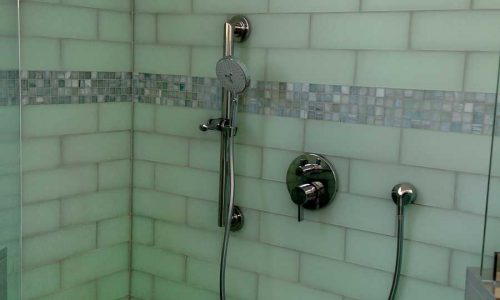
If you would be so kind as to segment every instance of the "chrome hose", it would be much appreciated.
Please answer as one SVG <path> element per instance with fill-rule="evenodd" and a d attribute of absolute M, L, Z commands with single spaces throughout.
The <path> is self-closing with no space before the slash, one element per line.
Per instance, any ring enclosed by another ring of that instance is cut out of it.
<path fill-rule="evenodd" d="M 235 132 L 237 124 L 238 98 L 234 97 L 231 101 L 232 101 L 230 132 L 229 137 L 228 149 L 229 158 L 227 162 L 227 166 L 229 179 L 229 198 L 225 223 L 223 241 L 221 252 L 220 273 L 219 280 L 220 300 L 226 300 L 225 282 L 225 278 L 227 259 L 229 241 L 229 237 L 231 226 L 231 220 L 233 215 L 235 187 L 234 155 L 234 142 Z M 225 148 L 220 150 L 226 150 Z"/>

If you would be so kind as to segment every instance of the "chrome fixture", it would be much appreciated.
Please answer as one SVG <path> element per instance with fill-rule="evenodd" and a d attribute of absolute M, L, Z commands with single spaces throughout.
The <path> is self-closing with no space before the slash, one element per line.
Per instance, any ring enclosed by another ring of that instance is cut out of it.
<path fill-rule="evenodd" d="M 234 140 L 237 130 L 237 117 L 239 97 L 246 91 L 250 84 L 250 78 L 247 70 L 244 64 L 233 57 L 234 51 L 234 42 L 243 42 L 248 39 L 250 32 L 250 25 L 248 19 L 243 16 L 235 16 L 224 24 L 224 47 L 223 58 L 218 61 L 216 67 L 216 73 L 222 87 L 222 114 L 221 118 L 208 120 L 206 123 L 200 125 L 200 131 L 216 130 L 221 132 L 220 161 L 219 195 L 218 218 L 218 227 L 225 227 L 221 255 L 219 289 L 220 287 L 220 299 L 225 300 L 225 275 L 229 238 L 229 232 L 241 230 L 244 224 L 244 217 L 240 208 L 234 205 L 235 183 L 234 160 Z"/>
<path fill-rule="evenodd" d="M 338 182 L 336 172 L 334 166 L 323 156 L 316 154 L 303 154 L 292 161 L 287 172 L 287 187 L 292 200 L 298 206 L 298 212 L 297 214 L 299 223 L 303 220 L 303 209 L 317 210 L 326 206 L 334 199 L 338 189 Z"/>
<path fill-rule="evenodd" d="M 234 161 L 232 157 L 232 146 L 237 129 L 237 114 L 239 97 L 248 88 L 250 81 L 245 65 L 233 57 L 234 51 L 234 42 L 240 43 L 246 41 L 250 35 L 250 23 L 246 17 L 239 15 L 233 17 L 224 24 L 224 45 L 223 58 L 218 61 L 216 67 L 216 74 L 222 86 L 222 114 L 221 118 L 211 119 L 200 125 L 200 131 L 216 130 L 221 132 L 220 163 L 219 194 L 218 223 L 218 227 L 224 227 L 227 219 L 231 219 L 231 231 L 238 231 L 243 225 L 243 216 L 236 206 L 230 218 L 228 213 L 230 198 L 234 197 L 234 165 Z M 240 213 L 235 213 L 237 209 Z"/>
<path fill-rule="evenodd" d="M 402 183 L 394 186 L 391 193 L 391 196 L 394 202 L 397 206 L 397 215 L 398 219 L 397 234 L 397 249 L 395 267 L 392 284 L 388 300 L 392 300 L 396 299 L 397 290 L 399 285 L 402 261 L 403 250 L 404 234 L 404 209 L 408 204 L 412 204 L 417 198 L 417 190 L 412 184 L 408 183 Z"/>

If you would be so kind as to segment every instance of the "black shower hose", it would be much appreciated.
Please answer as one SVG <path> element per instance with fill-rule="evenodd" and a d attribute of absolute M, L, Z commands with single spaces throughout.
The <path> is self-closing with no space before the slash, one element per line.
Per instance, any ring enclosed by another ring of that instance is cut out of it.
<path fill-rule="evenodd" d="M 404 234 L 404 211 L 403 198 L 405 197 L 400 197 L 397 209 L 398 211 L 397 239 L 397 249 L 395 267 L 394 271 L 392 284 L 388 299 L 389 300 L 395 300 L 397 292 L 400 279 L 401 271 L 403 250 Z"/>

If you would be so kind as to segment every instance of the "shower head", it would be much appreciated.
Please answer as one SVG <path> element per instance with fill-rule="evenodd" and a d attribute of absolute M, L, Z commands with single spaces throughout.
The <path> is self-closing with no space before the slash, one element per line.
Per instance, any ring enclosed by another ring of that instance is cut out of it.
<path fill-rule="evenodd" d="M 243 63 L 238 60 L 231 57 L 224 57 L 217 62 L 216 68 L 216 72 L 217 76 L 220 81 L 222 86 L 231 92 L 238 94 L 242 93 L 249 87 L 250 83 L 250 78 L 246 67 Z"/>

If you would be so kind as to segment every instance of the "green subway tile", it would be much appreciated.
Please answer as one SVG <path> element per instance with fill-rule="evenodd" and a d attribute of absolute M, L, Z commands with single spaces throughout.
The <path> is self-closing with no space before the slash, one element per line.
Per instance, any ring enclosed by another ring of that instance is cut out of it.
<path fill-rule="evenodd" d="M 61 70 L 61 60 L 60 41 L 56 39 L 30 37 L 21 39 L 21 69 L 26 70 Z"/>
<path fill-rule="evenodd" d="M 187 260 L 187 272 L 186 281 L 189 285 L 196 286 L 215 292 L 219 292 L 219 280 L 218 276 L 219 270 L 219 264 L 217 263 L 202 261 L 189 257 Z M 233 296 L 238 299 L 255 299 L 257 293 L 256 289 L 258 277 L 254 274 L 227 267 L 226 274 L 226 295 L 229 297 Z"/>
<path fill-rule="evenodd" d="M 118 132 L 116 133 L 104 133 L 73 136 L 67 136 L 62 139 L 62 144 L 63 162 L 68 163 L 90 162 L 111 160 L 118 159 L 126 159 L 130 157 L 130 132 Z"/>
<path fill-rule="evenodd" d="M 492 177 L 490 183 L 489 191 L 488 210 L 488 216 L 493 217 L 500 217 L 500 201 L 498 200 L 500 196 L 500 177 Z M 484 210 L 479 210 L 484 207 L 484 190 L 482 190 L 482 193 L 478 194 L 476 200 L 477 207 L 481 214 L 484 214 Z"/>
<path fill-rule="evenodd" d="M 120 272 L 107 276 L 100 278 L 97 283 L 97 300 L 121 299 L 126 297 L 128 294 L 129 274 L 125 270 L 124 272 Z"/>
<path fill-rule="evenodd" d="M 500 50 L 500 42 L 490 37 L 500 35 L 500 13 L 495 11 L 464 11 L 460 12 L 430 12 L 414 13 L 412 20 L 411 47 L 415 49 L 430 50 L 449 50 L 468 51 L 472 50 L 483 51 L 496 51 Z"/>
<path fill-rule="evenodd" d="M 129 12 L 123 13 L 108 11 L 99 11 L 99 40 L 118 41 L 128 42 L 132 41 L 132 17 Z"/>
<path fill-rule="evenodd" d="M 332 49 L 357 49 L 406 50 L 408 43 L 408 35 L 410 19 L 410 14 L 406 13 L 348 13 L 344 14 L 321 14 L 312 16 L 311 31 L 311 47 L 315 48 Z"/>
<path fill-rule="evenodd" d="M 394 271 L 394 258 L 396 255 L 396 239 L 393 237 L 352 230 L 348 230 L 346 242 L 346 261 L 363 266 L 374 268 L 389 272 Z M 450 253 L 448 249 L 428 245 L 411 241 L 405 241 L 403 258 L 402 273 L 404 275 L 422 279 L 442 284 L 447 284 Z M 365 250 L 370 248 L 370 252 Z"/>
<path fill-rule="evenodd" d="M 156 277 L 154 283 L 154 299 L 173 300 L 183 299 L 198 300 L 215 300 L 219 299 L 218 293 L 216 293 L 194 287 L 186 285 L 182 283 L 178 283 L 171 281 L 164 280 L 160 278 Z M 228 298 L 232 300 L 234 299 Z"/>
<path fill-rule="evenodd" d="M 359 299 L 385 299 L 390 288 L 390 282 L 392 278 L 392 274 L 356 265 L 334 260 L 308 255 L 301 255 L 301 282 L 308 285 L 328 291 Z"/>
<path fill-rule="evenodd" d="M 304 121 L 300 119 L 249 114 L 240 114 L 239 119 L 239 132 L 236 140 L 240 143 L 257 146 L 271 147 L 275 148 L 291 150 L 302 150 L 304 137 Z"/>
<path fill-rule="evenodd" d="M 245 177 L 236 177 L 236 185 L 235 198 L 238 204 L 242 206 L 258 210 L 291 216 L 297 216 L 297 209 L 291 200 L 287 189 L 284 183 L 263 180 Z"/>
<path fill-rule="evenodd" d="M 224 15 L 160 15 L 158 17 L 158 41 L 165 43 L 177 45 L 195 45 L 218 46 L 220 45 L 220 38 L 223 37 L 223 26 L 226 19 Z M 198 30 L 202 28 L 205 30 Z"/>
<path fill-rule="evenodd" d="M 481 244 L 484 221 L 482 216 L 477 215 L 467 214 L 456 211 L 446 210 L 414 205 L 407 209 L 407 219 L 405 229 L 405 233 L 407 238 L 412 240 L 474 253 L 481 253 Z"/>
<path fill-rule="evenodd" d="M 61 158 L 60 139 L 58 138 L 43 138 L 39 139 L 24 139 L 22 144 L 23 170 L 25 171 L 48 168 L 53 168 L 57 167 L 60 163 Z"/>
<path fill-rule="evenodd" d="M 0 3 L 0 34 L 3 36 L 17 36 L 17 7 L 14 2 L 11 1 L 11 3 Z"/>
<path fill-rule="evenodd" d="M 101 248 L 107 246 L 114 245 L 120 243 L 128 242 L 130 238 L 130 217 L 127 216 L 101 221 L 97 224 L 97 245 Z"/>
<path fill-rule="evenodd" d="M 243 145 L 235 145 L 235 173 L 238 175 L 253 177 L 260 177 L 262 172 L 261 173 L 262 165 L 262 149 L 258 147 L 249 146 Z"/>
<path fill-rule="evenodd" d="M 143 160 L 186 166 L 188 163 L 188 140 L 184 138 L 156 134 L 142 133 L 135 133 L 134 140 L 134 152 L 135 158 Z"/>
<path fill-rule="evenodd" d="M 219 171 L 219 142 L 206 141 L 202 140 L 191 140 L 189 149 L 190 165 L 192 167 L 215 171 Z M 242 145 L 235 145 L 235 171 L 237 175 L 240 175 L 254 177 L 260 177 L 262 161 L 262 153 L 260 148 Z"/>
<path fill-rule="evenodd" d="M 57 200 L 30 205 L 23 205 L 22 211 L 23 219 L 22 226 L 23 236 L 28 236 L 39 233 L 57 230 L 59 228 L 60 218 L 60 201 Z"/>
<path fill-rule="evenodd" d="M 133 166 L 133 183 L 134 187 L 154 189 L 154 186 L 155 167 L 154 163 L 134 159 Z"/>
<path fill-rule="evenodd" d="M 500 219 L 498 218 L 492 217 L 488 217 L 486 221 L 486 231 L 484 237 L 485 243 L 484 247 L 484 251 L 487 255 L 492 254 L 499 249 L 500 245 L 500 235 L 499 237 L 498 232 L 500 229 Z"/>
<path fill-rule="evenodd" d="M 305 143 L 305 151 L 316 152 L 343 157 L 364 159 L 388 162 L 397 162 L 399 154 L 400 129 L 394 128 L 376 126 L 338 123 L 322 121 L 306 120 Z M 326 133 L 322 135 L 315 134 L 318 132 Z M 356 135 L 356 139 L 351 138 Z"/>
<path fill-rule="evenodd" d="M 97 130 L 97 122 L 98 118 L 97 109 L 97 104 L 82 104 L 80 105 L 48 105 L 24 106 L 22 113 L 22 131 L 24 137 L 34 137 L 94 132 Z"/>
<path fill-rule="evenodd" d="M 150 190 L 138 189 L 134 189 L 134 214 L 145 217 L 181 223 L 185 222 L 186 214 L 186 198 L 170 194 L 158 192 Z"/>
<path fill-rule="evenodd" d="M 91 192 L 97 190 L 97 168 L 94 166 L 74 166 L 57 169 L 44 171 L 36 171 L 23 174 L 23 202 L 28 203 L 44 200 L 48 200 L 87 192 Z"/>
<path fill-rule="evenodd" d="M 153 276 L 147 273 L 139 272 L 134 270 L 131 275 L 131 297 L 137 297 L 137 299 L 152 299 L 153 289 Z"/>
<path fill-rule="evenodd" d="M 155 125 L 158 132 L 163 133 L 194 138 L 210 139 L 217 140 L 220 138 L 220 133 L 216 132 L 201 132 L 198 125 L 206 121 L 211 118 L 215 118 L 220 116 L 220 112 L 213 110 L 196 109 L 181 107 L 174 107 L 158 105 L 154 107 L 156 112 L 155 119 Z"/>
<path fill-rule="evenodd" d="M 97 11 L 93 9 L 45 4 L 33 2 L 24 2 L 21 6 L 21 25 L 23 36 L 33 36 L 61 38 L 84 39 L 97 39 Z"/>
<path fill-rule="evenodd" d="M 154 232 L 153 225 L 154 221 L 152 219 L 143 217 L 138 217 L 134 211 L 132 231 L 132 240 L 136 243 L 148 244 L 153 244 L 154 240 Z"/>
<path fill-rule="evenodd" d="M 132 103 L 122 103 L 119 102 L 115 103 L 99 103 L 99 131 L 106 131 L 129 130 L 132 128 Z"/>
<path fill-rule="evenodd" d="M 130 186 L 131 176 L 131 164 L 130 160 L 117 160 L 119 161 L 104 162 L 100 163 L 98 168 L 99 188 L 104 189 L 124 188 Z"/>
<path fill-rule="evenodd" d="M 486 206 L 486 194 L 488 190 L 487 181 L 488 180 L 487 176 L 468 174 L 460 173 L 457 175 L 456 192 L 456 203 L 457 209 L 467 212 L 484 215 Z M 493 178 L 490 184 L 491 187 L 490 192 L 492 195 L 491 199 L 495 199 L 493 193 L 493 188 L 498 181 Z"/>
<path fill-rule="evenodd" d="M 217 173 L 213 172 L 199 170 L 165 165 L 157 165 L 156 170 L 156 181 L 155 185 L 158 190 L 185 196 L 211 200 L 217 199 L 219 177 Z M 192 182 L 197 182 L 194 186 Z"/>
<path fill-rule="evenodd" d="M 362 10 L 367 11 L 396 11 L 419 10 L 443 10 L 464 9 L 468 9 L 470 4 L 471 0 L 363 0 Z"/>
<path fill-rule="evenodd" d="M 493 145 L 491 151 L 491 174 L 494 176 L 500 176 L 500 146 L 499 144 L 500 140 L 497 136 L 493 136 Z"/>
<path fill-rule="evenodd" d="M 391 190 L 394 185 L 401 182 L 411 182 L 418 190 L 418 196 L 416 203 L 424 205 L 452 209 L 454 205 L 455 174 L 450 172 L 421 168 L 397 165 L 376 163 L 364 161 L 354 160 L 351 161 L 350 186 L 350 192 L 363 195 L 390 199 Z M 439 185 L 435 184 L 439 181 Z"/>
<path fill-rule="evenodd" d="M 481 261 L 481 256 L 479 255 L 462 252 L 457 251 L 453 251 L 450 264 L 450 285 L 456 288 L 465 289 L 466 283 L 466 269 L 469 267 L 480 267 Z M 489 266 L 491 266 L 491 259 L 488 259 L 487 264 Z"/>
<path fill-rule="evenodd" d="M 132 70 L 132 63 L 131 59 L 132 55 L 132 46 L 128 43 L 92 41 L 64 40 L 62 42 L 62 65 L 65 70 L 98 71 L 119 71 L 126 72 Z"/>
<path fill-rule="evenodd" d="M 223 228 L 217 227 L 218 213 L 218 205 L 216 202 L 203 200 L 189 199 L 187 209 L 187 222 L 189 226 L 202 229 L 223 231 Z M 255 240 L 259 239 L 259 212 L 251 209 L 239 207 L 241 208 L 244 214 L 245 220 L 245 226 L 240 231 L 232 233 L 233 236 L 239 236 Z"/>
<path fill-rule="evenodd" d="M 121 189 L 119 190 L 110 190 L 87 194 L 62 200 L 62 225 L 68 225 L 92 222 L 127 215 L 129 211 L 130 193 L 128 189 Z"/>
<path fill-rule="evenodd" d="M 76 300 L 85 300 L 94 299 L 96 295 L 97 291 L 96 284 L 95 282 L 91 282 L 77 287 L 62 290 L 56 293 L 49 295 L 45 297 L 38 298 L 37 300 L 69 300 L 67 299 Z"/>
<path fill-rule="evenodd" d="M 243 0 L 193 0 L 193 8 L 194 12 L 199 13 L 263 13 L 267 12 L 268 6 L 268 0 L 255 0 L 251 2 Z"/>
<path fill-rule="evenodd" d="M 34 299 L 34 298 L 52 293 L 59 289 L 60 277 L 60 267 L 58 263 L 57 263 L 30 270 L 23 271 L 22 276 L 22 293 L 24 299 Z"/>
<path fill-rule="evenodd" d="M 135 9 L 138 12 L 163 13 L 187 13 L 191 11 L 191 5 L 190 1 L 180 0 L 150 0 L 146 1 L 137 1 Z"/>
<path fill-rule="evenodd" d="M 109 0 L 105 1 L 95 0 L 62 0 L 62 3 L 72 5 L 88 7 L 95 8 L 100 8 L 114 10 L 126 11 L 130 11 L 131 7 L 130 1 L 128 0 Z"/>
<path fill-rule="evenodd" d="M 341 228 L 329 225 L 306 221 L 298 223 L 296 218 L 287 217 L 264 213 L 260 217 L 260 240 L 267 243 L 286 248 L 294 249 L 303 252 L 329 257 L 336 259 L 343 259 L 344 255 L 344 248 L 345 230 Z"/>
<path fill-rule="evenodd" d="M 340 296 L 329 293 L 308 287 L 295 283 L 280 280 L 269 277 L 261 276 L 259 277 L 258 292 L 258 299 L 263 300 L 274 300 L 278 299 L 299 300 L 307 299 L 310 300 L 338 300 L 345 299 Z"/>
<path fill-rule="evenodd" d="M 442 169 L 484 174 L 488 172 L 490 146 L 491 142 L 489 137 L 476 135 L 456 133 L 438 132 L 425 130 L 411 129 L 403 129 L 401 148 L 401 162 L 405 164 Z"/>
<path fill-rule="evenodd" d="M 189 166 L 192 167 L 214 171 L 219 171 L 219 159 L 220 143 L 219 141 L 199 140 L 190 140 L 189 145 Z"/>
<path fill-rule="evenodd" d="M 500 8 L 500 4 L 498 1 L 494 0 L 474 0 L 473 3 L 473 7 L 476 9 L 498 9 Z"/>
<path fill-rule="evenodd" d="M 81 255 L 64 260 L 61 265 L 62 279 L 61 283 L 63 287 L 69 287 L 77 285 L 90 280 L 96 279 L 115 272 L 127 270 L 128 266 L 128 244 L 122 244 L 109 248 L 101 248 Z"/>
<path fill-rule="evenodd" d="M 211 232 L 203 230 L 199 230 L 181 225 L 177 225 L 156 221 L 155 224 L 155 238 L 156 246 L 172 252 L 209 260 L 214 261 L 219 258 L 220 251 L 220 247 L 222 240 L 222 233 L 216 232 Z M 203 248 L 199 246 L 203 244 Z M 235 248 L 232 249 L 232 254 Z M 232 247 L 234 245 L 232 241 Z"/>
<path fill-rule="evenodd" d="M 135 48 L 134 72 L 155 73 L 165 74 L 188 75 L 189 73 L 189 62 L 190 58 L 189 49 L 186 47 L 171 46 L 151 45 L 145 45 L 137 44 Z"/>
<path fill-rule="evenodd" d="M 462 90 L 465 54 L 456 52 L 441 52 L 423 51 L 419 52 L 409 51 L 402 51 L 398 52 L 390 51 L 363 51 L 358 54 L 358 59 L 355 84 L 361 86 L 416 89 L 449 90 L 454 91 L 458 91 Z"/>
<path fill-rule="evenodd" d="M 353 83 L 355 68 L 355 53 L 351 51 L 325 50 L 295 50 L 271 49 L 269 52 L 267 68 L 267 79 L 272 81 L 295 82 L 312 82 L 320 84 L 352 85 Z M 341 68 L 344 72 L 336 72 Z"/>
<path fill-rule="evenodd" d="M 346 192 L 349 190 L 350 184 L 349 185 L 350 179 L 349 180 L 350 172 L 350 160 L 348 159 L 330 156 L 326 156 L 326 157 L 333 165 L 336 171 L 337 177 L 337 183 L 339 186 L 338 191 L 342 192 Z"/>
<path fill-rule="evenodd" d="M 293 160 L 297 157 L 303 153 L 291 151 L 274 149 L 268 148 L 263 148 L 263 179 L 279 181 L 286 182 L 286 172 L 289 166 Z"/>
<path fill-rule="evenodd" d="M 17 106 L 3 106 L 0 110 L 0 133 L 6 133 L 10 134 L 15 133 L 19 133 L 19 121 L 20 117 L 19 114 L 20 108 Z"/>
<path fill-rule="evenodd" d="M 155 110 L 156 106 L 155 105 L 140 103 L 134 103 L 134 131 L 154 131 L 155 125 Z"/>
<path fill-rule="evenodd" d="M 28 268 L 57 261 L 78 253 L 84 252 L 96 247 L 96 225 L 84 225 L 84 226 L 74 227 L 64 229 L 51 233 L 28 238 L 23 240 L 23 267 Z"/>
<path fill-rule="evenodd" d="M 145 14 L 137 13 L 134 17 L 134 35 L 136 43 L 152 43 L 156 42 L 156 15 L 152 14 Z M 142 3 L 147 1 L 141 1 Z"/>
<path fill-rule="evenodd" d="M 261 274 L 269 275 L 273 277 L 294 281 L 298 280 L 299 270 L 299 254 L 294 251 L 265 244 L 241 239 L 233 238 L 231 242 L 231 247 L 232 251 L 228 258 L 228 265 L 241 269 L 255 272 Z"/>
<path fill-rule="evenodd" d="M 7 137 L 5 141 L 0 141 L 0 165 L 6 166 L 9 165 L 17 165 L 19 164 L 20 142 L 18 138 L 12 137 Z"/>
<path fill-rule="evenodd" d="M 273 12 L 280 12 L 278 13 L 287 12 L 291 13 L 298 12 L 337 12 L 358 11 L 360 1 L 356 0 L 342 0 L 338 1 L 320 0 L 311 0 L 306 2 L 298 0 L 270 0 L 270 11 Z"/>
<path fill-rule="evenodd" d="M 133 270 L 145 272 L 165 278 L 181 281 L 185 276 L 185 258 L 183 255 L 175 254 L 157 248 L 135 244 L 133 247 L 133 255 L 132 260 L 133 266 Z"/>
<path fill-rule="evenodd" d="M 383 199 L 364 197 L 349 194 L 339 193 L 330 205 L 319 211 L 305 211 L 305 218 L 309 220 L 356 229 L 388 235 L 393 235 L 395 230 L 396 212 L 396 208 L 392 201 L 388 199 Z M 290 200 L 290 205 L 295 206 Z M 373 220 L 377 220 L 375 223 Z"/>
<path fill-rule="evenodd" d="M 286 48 L 307 48 L 309 43 L 309 15 L 305 14 L 259 14 L 249 16 L 249 19 L 252 25 L 252 32 L 249 40 L 245 43 L 244 47 Z M 294 34 L 283 34 L 282 28 L 286 28 Z"/>
<path fill-rule="evenodd" d="M 496 91 L 498 67 L 499 63 L 499 55 L 494 53 L 470 53 L 467 58 L 465 76 L 465 90 L 472 92 L 482 92 L 495 93 Z"/>
<path fill-rule="evenodd" d="M 463 298 L 464 292 L 462 290 L 451 288 L 447 286 L 439 285 L 422 281 L 417 280 L 410 278 L 403 278 L 400 285 L 399 292 L 400 295 L 405 295 L 403 299 L 408 300 L 433 299 L 448 300 L 452 300 L 459 299 Z"/>
<path fill-rule="evenodd" d="M 194 47 L 192 52 L 191 73 L 192 76 L 212 77 L 216 77 L 215 70 L 215 66 L 217 62 L 222 56 L 222 47 Z M 266 50 L 261 49 L 235 48 L 235 56 L 239 59 L 248 67 L 251 80 L 265 80 L 266 60 Z"/>
<path fill-rule="evenodd" d="M 7 175 L 5 176 L 0 176 L 0 188 L 1 194 L 8 196 L 11 198 L 8 202 L 11 203 L 18 203 L 19 199 L 18 194 L 19 196 L 20 190 L 20 180 L 19 175 Z M 31 197 L 27 197 L 24 195 L 23 201 L 30 202 L 25 200 L 26 199 L 32 200 L 29 198 Z M 29 190 L 23 188 L 23 192 L 27 190 Z"/>
<path fill-rule="evenodd" d="M 0 69 L 12 70 L 19 69 L 18 57 L 19 47 L 17 38 L 5 37 L 0 37 L 0 50 L 2 54 L 0 57 Z"/>

